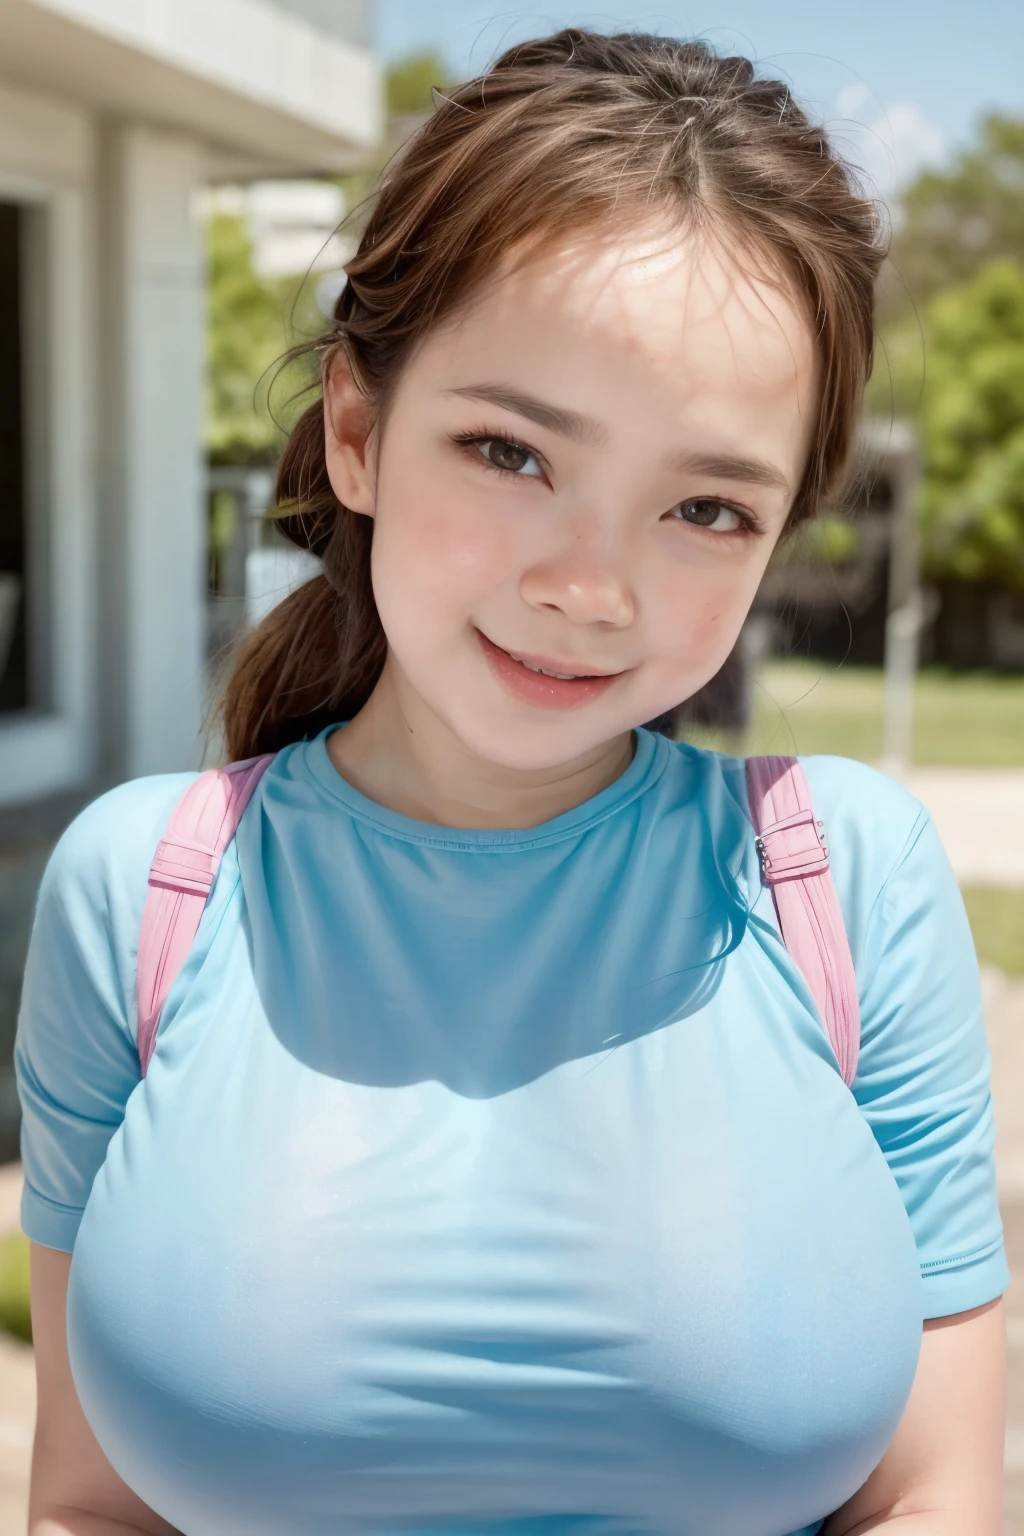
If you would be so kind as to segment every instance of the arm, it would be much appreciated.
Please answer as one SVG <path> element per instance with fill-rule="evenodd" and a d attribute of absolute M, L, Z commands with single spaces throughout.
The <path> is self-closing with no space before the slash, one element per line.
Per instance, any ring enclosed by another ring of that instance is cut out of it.
<path fill-rule="evenodd" d="M 828 1520 L 821 1536 L 862 1536 L 877 1530 L 903 1536 L 999 1536 L 1002 1526 L 1002 1487 L 1005 1408 L 1005 1320 L 1001 1300 L 971 1311 L 925 1323 L 918 1368 L 911 1395 L 894 1439 L 878 1468 L 852 1499 Z"/>
<path fill-rule="evenodd" d="M 91 1431 L 79 1403 L 70 1370 L 66 1336 L 66 1298 L 71 1255 L 32 1244 L 32 1312 L 38 1394 L 38 1410 L 32 1467 L 28 1536 L 176 1536 L 172 1528 L 138 1499 L 111 1467 Z"/>

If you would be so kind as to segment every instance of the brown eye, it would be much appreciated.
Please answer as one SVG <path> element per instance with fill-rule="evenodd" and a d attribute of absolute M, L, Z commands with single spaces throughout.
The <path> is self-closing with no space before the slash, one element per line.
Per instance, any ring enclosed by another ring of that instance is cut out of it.
<path fill-rule="evenodd" d="M 711 529 L 717 532 L 732 532 L 741 525 L 741 518 L 735 510 L 716 500 L 697 498 L 680 504 L 674 509 L 672 515 L 695 526 Z"/>
<path fill-rule="evenodd" d="M 521 473 L 525 471 L 529 474 L 536 475 L 540 473 L 534 454 L 521 445 L 504 439 L 492 438 L 480 441 L 477 445 L 483 457 L 496 468 L 514 473 Z M 534 466 L 532 470 L 526 470 L 531 461 Z"/>

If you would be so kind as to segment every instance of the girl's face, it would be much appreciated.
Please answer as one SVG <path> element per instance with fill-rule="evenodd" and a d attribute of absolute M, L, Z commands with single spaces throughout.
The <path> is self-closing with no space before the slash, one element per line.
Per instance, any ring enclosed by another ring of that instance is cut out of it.
<path fill-rule="evenodd" d="M 702 239 L 652 231 L 629 243 L 594 237 L 545 250 L 489 284 L 456 319 L 429 334 L 402 372 L 375 454 L 367 446 L 358 401 L 343 365 L 333 369 L 328 388 L 328 462 L 336 492 L 347 507 L 374 516 L 373 587 L 389 647 L 386 675 L 407 720 L 425 711 L 475 757 L 509 769 L 546 769 L 582 758 L 690 697 L 720 669 L 735 641 L 803 476 L 817 402 L 816 354 L 807 316 L 774 275 L 734 261 Z"/>

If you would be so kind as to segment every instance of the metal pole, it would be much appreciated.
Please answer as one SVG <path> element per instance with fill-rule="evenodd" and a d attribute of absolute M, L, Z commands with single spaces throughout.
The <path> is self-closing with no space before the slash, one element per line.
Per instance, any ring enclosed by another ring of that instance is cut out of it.
<path fill-rule="evenodd" d="M 906 776 L 911 764 L 914 694 L 923 611 L 920 583 L 920 542 L 917 509 L 920 472 L 916 444 L 912 431 L 904 423 L 893 423 L 885 447 L 885 460 L 890 470 L 893 496 L 887 621 L 886 626 L 882 769 L 897 779 Z"/>
<path fill-rule="evenodd" d="M 885 637 L 885 665 L 882 769 L 893 777 L 903 778 L 911 766 L 914 690 L 918 659 L 922 604 L 918 593 L 914 599 L 888 614 Z"/>

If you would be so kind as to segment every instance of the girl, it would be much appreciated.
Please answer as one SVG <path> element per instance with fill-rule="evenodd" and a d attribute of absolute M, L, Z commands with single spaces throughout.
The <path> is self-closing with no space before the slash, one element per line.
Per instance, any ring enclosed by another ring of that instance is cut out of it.
<path fill-rule="evenodd" d="M 735 1536 L 890 1529 L 908 1536 L 994 1536 L 999 1528 L 1003 1257 L 994 1187 L 987 1059 L 972 944 L 952 875 L 923 810 L 870 769 L 828 758 L 805 764 L 816 814 L 824 820 L 859 992 L 861 1049 L 830 1035 L 762 881 L 742 763 L 679 746 L 646 728 L 711 679 L 731 650 L 776 542 L 838 488 L 871 358 L 873 284 L 883 254 L 873 208 L 783 86 L 700 44 L 572 31 L 507 52 L 487 75 L 454 92 L 387 173 L 322 352 L 323 401 L 301 419 L 280 467 L 285 532 L 323 558 L 323 573 L 280 606 L 244 643 L 222 705 L 231 758 L 271 753 L 163 1009 L 135 1006 L 147 877 L 206 856 L 164 832 L 188 781 L 178 775 L 121 786 L 79 817 L 54 854 L 40 898 L 18 1044 L 39 1382 L 31 1525 L 36 1535 L 183 1531 L 190 1536 L 607 1532 Z"/>

